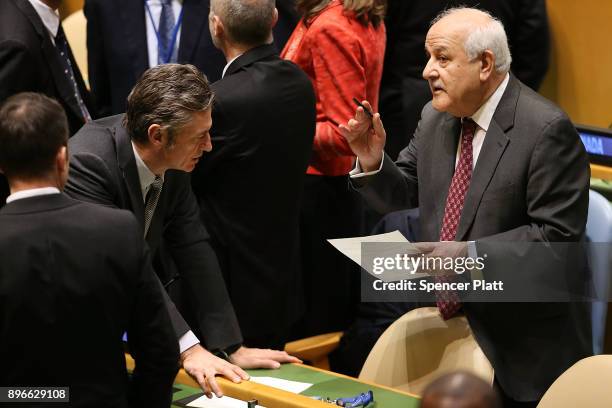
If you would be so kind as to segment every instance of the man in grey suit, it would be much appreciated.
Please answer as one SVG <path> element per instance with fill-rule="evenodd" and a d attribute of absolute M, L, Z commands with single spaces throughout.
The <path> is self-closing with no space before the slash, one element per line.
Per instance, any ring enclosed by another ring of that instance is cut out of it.
<path fill-rule="evenodd" d="M 202 155 L 212 149 L 209 131 L 212 125 L 211 110 L 213 95 L 204 76 L 193 65 L 165 64 L 146 70 L 128 97 L 126 114 L 107 117 L 86 124 L 69 142 L 70 170 L 66 191 L 73 198 L 132 211 L 138 220 L 151 251 L 158 258 L 154 268 L 161 281 L 173 296 L 179 288 L 180 314 L 169 301 L 168 307 L 180 348 L 182 367 L 195 378 L 206 392 L 222 395 L 214 376 L 220 374 L 238 382 L 249 377 L 241 368 L 277 368 L 281 363 L 299 361 L 284 352 L 243 347 L 241 332 L 220 271 L 216 256 L 209 243 L 209 235 L 199 219 L 199 209 L 190 185 L 189 175 Z M 203 341 L 212 354 L 199 346 L 199 340 Z"/>
<path fill-rule="evenodd" d="M 430 243 L 420 244 L 423 252 L 432 257 L 474 257 L 479 254 L 500 252 L 495 242 L 578 242 L 583 241 L 588 203 L 589 171 L 587 156 L 572 123 L 560 109 L 534 92 L 508 73 L 511 59 L 503 26 L 486 13 L 474 9 L 460 8 L 444 12 L 429 29 L 425 45 L 429 60 L 422 74 L 429 84 L 434 99 L 423 110 L 420 123 L 410 144 L 400 154 L 395 164 L 383 152 L 386 136 L 379 113 L 371 118 L 359 107 L 355 117 L 341 128 L 359 160 L 351 176 L 353 185 L 379 213 L 419 206 L 421 219 L 421 238 Z M 437 304 L 443 317 L 450 318 L 462 308 L 478 342 L 495 369 L 495 381 L 506 406 L 535 406 L 547 388 L 562 372 L 578 360 L 591 354 L 588 308 L 585 303 L 460 303 L 455 293 L 442 293 Z M 589 279 L 584 267 L 569 276 L 575 285 Z"/>

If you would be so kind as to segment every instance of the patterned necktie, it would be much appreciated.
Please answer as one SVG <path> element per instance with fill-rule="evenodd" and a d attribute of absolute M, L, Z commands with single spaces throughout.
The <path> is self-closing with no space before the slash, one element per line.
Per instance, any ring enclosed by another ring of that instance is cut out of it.
<path fill-rule="evenodd" d="M 159 198 L 162 190 L 163 184 L 163 179 L 157 175 L 154 180 L 151 184 L 148 192 L 146 196 L 145 204 L 144 217 L 144 237 L 146 238 Z"/>
<path fill-rule="evenodd" d="M 472 144 L 476 128 L 476 123 L 472 120 L 467 118 L 463 120 L 462 129 L 462 138 L 460 156 L 449 188 L 440 235 L 440 241 L 451 241 L 455 240 L 457 230 L 464 204 L 466 194 L 468 190 L 472 176 L 473 162 L 473 153 Z M 461 304 L 458 294 L 454 291 L 436 291 L 436 303 L 444 320 L 448 320 L 460 310 Z M 447 276 L 436 276 L 435 282 L 445 283 L 451 282 L 451 278 Z"/>
<path fill-rule="evenodd" d="M 55 39 L 55 46 L 59 53 L 60 59 L 64 69 L 64 72 L 71 84 L 74 92 L 74 95 L 82 115 L 84 122 L 91 121 L 91 117 L 80 93 L 75 77 L 73 68 L 69 56 L 69 48 L 62 25 L 60 23 Z"/>
<path fill-rule="evenodd" d="M 177 61 L 177 48 L 172 44 L 172 40 L 175 23 L 175 18 L 172 5 L 172 0 L 161 0 L 162 7 L 158 27 L 158 64 L 168 63 Z M 173 47 L 172 51 L 169 47 Z"/>

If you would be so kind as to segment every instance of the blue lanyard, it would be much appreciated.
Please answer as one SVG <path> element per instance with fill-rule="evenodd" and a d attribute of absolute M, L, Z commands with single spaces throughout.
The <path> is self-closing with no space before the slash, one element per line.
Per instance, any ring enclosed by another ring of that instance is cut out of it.
<path fill-rule="evenodd" d="M 182 23 L 182 19 L 183 13 L 184 8 L 182 8 L 178 18 L 172 31 L 172 37 L 170 45 L 166 51 L 168 55 L 161 55 L 163 63 L 168 63 L 172 56 L 175 46 L 179 29 Z M 158 44 L 158 51 L 159 53 L 160 36 L 154 20 L 150 9 L 147 0 L 144 0 L 145 6 L 152 25 L 157 38 Z"/>

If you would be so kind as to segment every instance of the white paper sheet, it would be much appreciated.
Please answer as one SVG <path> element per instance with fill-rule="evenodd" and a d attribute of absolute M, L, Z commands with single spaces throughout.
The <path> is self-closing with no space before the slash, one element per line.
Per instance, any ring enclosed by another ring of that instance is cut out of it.
<path fill-rule="evenodd" d="M 299 394 L 307 389 L 313 385 L 308 383 L 293 381 L 270 377 L 251 377 L 250 381 L 276 388 L 281 389 L 293 393 Z"/>
<path fill-rule="evenodd" d="M 361 248 L 361 244 L 374 242 L 379 243 L 401 243 L 403 253 L 416 255 L 422 253 L 397 230 L 392 232 L 361 237 L 357 237 L 338 239 L 331 239 L 327 241 L 346 256 L 362 267 L 373 276 L 386 282 L 392 282 L 404 279 L 411 279 L 422 278 L 430 275 L 409 270 L 386 272 L 379 275 L 374 274 L 370 267 L 362 266 Z M 385 257 L 394 257 L 398 250 L 389 244 L 387 252 L 383 250 L 376 256 Z"/>
<path fill-rule="evenodd" d="M 189 407 L 208 408 L 246 408 L 247 402 L 245 401 L 226 396 L 219 398 L 214 397 L 210 399 L 205 396 L 203 396 L 186 405 Z M 265 408 L 257 404 L 257 408 Z"/>

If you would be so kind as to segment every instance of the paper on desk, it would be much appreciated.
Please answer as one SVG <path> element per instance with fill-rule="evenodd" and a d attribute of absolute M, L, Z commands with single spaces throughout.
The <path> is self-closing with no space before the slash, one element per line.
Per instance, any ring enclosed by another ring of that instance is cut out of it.
<path fill-rule="evenodd" d="M 226 396 L 220 398 L 214 397 L 210 399 L 205 396 L 203 396 L 187 404 L 188 407 L 209 408 L 245 408 L 247 404 L 246 401 L 241 400 Z M 257 404 L 256 407 L 261 408 L 265 408 Z"/>
<path fill-rule="evenodd" d="M 254 382 L 268 386 L 280 389 L 293 393 L 299 394 L 307 389 L 313 385 L 308 383 L 293 381 L 270 377 L 251 377 L 250 381 Z"/>
<path fill-rule="evenodd" d="M 411 270 L 395 271 L 386 272 L 378 275 L 372 271 L 371 265 L 362 265 L 361 244 L 375 242 L 380 243 L 399 244 L 385 246 L 377 256 L 384 257 L 394 257 L 401 249 L 401 253 L 412 254 L 419 254 L 423 251 L 419 250 L 411 243 L 397 230 L 392 232 L 368 236 L 328 240 L 329 243 L 346 256 L 352 260 L 373 276 L 386 282 L 392 282 L 404 279 L 413 279 L 426 277 L 430 275 L 423 273 L 417 273 Z"/>

